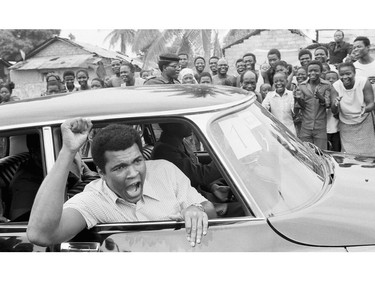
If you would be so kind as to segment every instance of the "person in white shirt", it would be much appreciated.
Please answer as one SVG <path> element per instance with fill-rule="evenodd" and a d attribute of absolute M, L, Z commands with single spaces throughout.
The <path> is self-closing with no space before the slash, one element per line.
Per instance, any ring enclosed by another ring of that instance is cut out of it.
<path fill-rule="evenodd" d="M 374 91 L 375 89 L 375 60 L 370 54 L 370 41 L 367 37 L 359 36 L 354 40 L 352 53 L 357 60 L 354 64 L 356 71 L 356 75 L 360 76 L 367 77 L 372 85 Z"/>
<path fill-rule="evenodd" d="M 327 112 L 327 131 L 328 149 L 333 151 L 337 151 L 337 152 L 341 151 L 341 144 L 339 128 L 339 120 L 337 115 L 334 116 L 331 110 L 331 108 L 328 108 L 326 112 Z M 339 76 L 337 72 L 333 71 L 328 71 L 325 75 L 325 80 L 329 81 L 332 85 L 337 81 L 339 80 Z"/>
<path fill-rule="evenodd" d="M 339 72 L 340 80 L 336 81 L 333 85 L 336 91 L 331 92 L 331 97 L 332 105 L 331 107 L 333 115 L 339 113 L 339 125 L 342 149 L 340 150 L 344 152 L 361 155 L 375 156 L 375 141 L 374 122 L 372 112 L 374 109 L 374 93 L 370 83 L 366 77 L 356 75 L 356 71 L 355 66 L 351 63 L 343 63 L 339 65 Z"/>
<path fill-rule="evenodd" d="M 277 72 L 274 76 L 274 83 L 275 91 L 269 92 L 266 97 L 262 103 L 263 106 L 268 110 L 282 123 L 294 134 L 296 135 L 296 131 L 293 120 L 294 108 L 294 97 L 293 92 L 286 89 L 287 82 L 287 78 L 285 72 Z"/>

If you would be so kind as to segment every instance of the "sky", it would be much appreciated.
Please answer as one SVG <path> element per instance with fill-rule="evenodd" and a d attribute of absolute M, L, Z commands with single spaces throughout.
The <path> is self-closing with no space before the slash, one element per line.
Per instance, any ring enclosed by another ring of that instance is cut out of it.
<path fill-rule="evenodd" d="M 110 48 L 109 44 L 109 40 L 105 40 L 105 37 L 112 31 L 109 29 L 62 29 L 60 35 L 60 36 L 65 38 L 69 38 L 67 35 L 72 34 L 76 37 L 76 41 L 84 42 L 87 43 L 101 47 L 107 49 L 112 49 L 118 50 L 116 49 L 120 47 L 118 46 L 113 47 L 115 48 Z"/>

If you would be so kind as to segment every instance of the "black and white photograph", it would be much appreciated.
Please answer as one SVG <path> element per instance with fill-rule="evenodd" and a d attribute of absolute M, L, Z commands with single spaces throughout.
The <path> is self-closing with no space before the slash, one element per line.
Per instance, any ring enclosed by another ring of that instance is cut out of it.
<path fill-rule="evenodd" d="M 260 269 L 267 272 L 278 259 L 282 260 L 280 272 L 288 272 L 288 257 L 292 251 L 296 269 L 307 253 L 317 256 L 307 263 L 323 260 L 325 270 L 332 259 L 375 252 L 375 28 L 347 24 L 342 13 L 335 22 L 303 24 L 297 21 L 280 24 L 271 21 L 297 12 L 280 10 L 267 14 L 267 9 L 258 3 L 256 23 L 235 25 L 236 15 L 231 15 L 226 25 L 200 24 L 191 26 L 171 23 L 172 18 L 183 20 L 224 19 L 224 13 L 219 13 L 212 19 L 200 14 L 211 9 L 205 6 L 186 9 L 197 13 L 171 12 L 160 4 L 152 19 L 141 25 L 149 11 L 143 15 L 140 6 L 124 11 L 123 20 L 108 24 L 116 10 L 102 9 L 97 2 L 96 13 L 83 16 L 79 24 L 49 23 L 50 15 L 33 27 L 29 21 L 0 28 L 0 259 L 21 256 L 23 265 L 39 255 L 46 262 L 88 259 L 84 267 L 105 276 L 100 268 L 129 271 L 131 257 L 148 260 L 134 271 L 144 271 L 144 278 L 152 278 L 152 270 L 144 266 L 152 264 L 160 269 L 170 262 L 179 266 L 170 275 L 165 273 L 157 277 L 169 280 L 190 280 L 194 271 L 206 278 L 225 279 L 234 277 L 229 272 L 242 272 L 256 260 L 272 264 Z M 304 273 L 291 280 L 316 280 L 317 272 L 311 269 L 314 274 Z M 270 278 L 257 274 L 255 278 L 265 280 L 279 276 L 274 271 Z M 152 24 L 165 17 L 168 23 Z M 313 19 L 324 17 L 314 10 Z M 232 4 L 233 13 L 243 12 Z M 64 8 L 64 19 L 69 23 L 69 16 Z M 110 263 L 100 263 L 104 256 Z M 81 15 L 75 11 L 74 19 Z"/>

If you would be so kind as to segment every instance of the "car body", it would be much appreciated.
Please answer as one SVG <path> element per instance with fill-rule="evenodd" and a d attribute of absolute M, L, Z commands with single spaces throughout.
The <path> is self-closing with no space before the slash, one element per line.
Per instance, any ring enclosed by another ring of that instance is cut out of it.
<path fill-rule="evenodd" d="M 26 134 L 39 133 L 42 150 L 44 176 L 52 168 L 61 147 L 60 125 L 67 119 L 78 117 L 90 118 L 97 129 L 111 123 L 124 123 L 142 127 L 142 135 L 145 147 L 154 145 L 158 134 L 157 124 L 163 122 L 180 122 L 189 124 L 205 149 L 195 152 L 202 162 L 214 161 L 245 212 L 243 217 L 225 217 L 209 220 L 209 230 L 202 243 L 192 247 L 186 242 L 184 223 L 173 221 L 125 222 L 98 225 L 91 229 L 83 231 L 71 240 L 60 244 L 43 247 L 31 244 L 26 237 L 27 221 L 14 220 L 0 224 L 0 251 L 63 251 L 94 252 L 99 251 L 142 252 L 155 251 L 168 252 L 172 251 L 215 252 L 326 251 L 373 251 L 375 242 L 375 158 L 321 151 L 314 146 L 302 142 L 257 102 L 255 96 L 238 88 L 221 86 L 183 85 L 163 85 L 92 90 L 19 101 L 0 106 L 0 136 L 4 142 L 3 157 L 0 161 L 0 177 L 4 177 L 10 158 L 28 153 L 22 141 Z M 96 169 L 89 154 L 82 157 L 87 165 Z"/>

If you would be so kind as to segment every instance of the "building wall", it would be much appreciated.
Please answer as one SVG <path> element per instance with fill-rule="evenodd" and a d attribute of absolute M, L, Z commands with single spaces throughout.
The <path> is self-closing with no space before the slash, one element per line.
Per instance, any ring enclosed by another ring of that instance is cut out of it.
<path fill-rule="evenodd" d="M 58 40 L 53 43 L 42 50 L 38 53 L 33 56 L 35 57 L 39 57 L 60 56 L 75 55 L 82 54 L 88 54 L 89 52 L 84 50 L 84 49 L 72 45 L 65 42 L 59 41 Z"/>
<path fill-rule="evenodd" d="M 300 49 L 312 43 L 312 39 L 293 33 L 286 29 L 276 29 L 270 30 L 263 31 L 258 35 L 253 36 L 248 39 L 244 40 L 244 42 L 233 46 L 225 50 L 225 57 L 228 61 L 229 67 L 228 74 L 237 74 L 235 66 L 235 63 L 238 58 L 242 58 L 243 54 L 250 52 L 255 54 L 257 58 L 257 64 L 256 68 L 259 69 L 260 65 L 267 62 L 267 53 L 270 49 L 275 48 L 281 52 L 281 59 L 284 60 L 293 65 L 299 64 L 298 57 L 298 53 Z"/>
<path fill-rule="evenodd" d="M 0 80 L 1 78 L 4 82 L 5 81 L 9 80 L 9 71 L 7 66 L 0 64 Z"/>
<path fill-rule="evenodd" d="M 33 70 L 28 70 L 22 71 L 10 70 L 10 78 L 13 83 L 14 81 L 15 87 L 12 94 L 13 95 L 17 96 L 22 99 L 30 98 L 40 96 L 42 89 L 46 89 L 42 82 L 43 80 L 43 76 L 40 72 Z"/>

